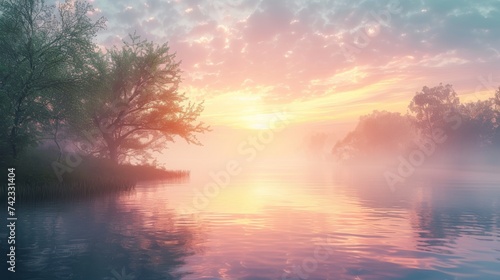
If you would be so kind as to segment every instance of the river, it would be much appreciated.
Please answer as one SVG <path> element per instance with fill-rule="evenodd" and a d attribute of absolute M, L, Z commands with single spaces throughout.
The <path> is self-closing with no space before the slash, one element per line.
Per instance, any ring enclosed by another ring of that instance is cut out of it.
<path fill-rule="evenodd" d="M 480 177 L 466 181 L 417 181 L 392 189 L 381 181 L 365 179 L 362 174 L 339 175 L 329 169 L 314 167 L 286 170 L 258 170 L 220 179 L 228 186 L 214 187 L 205 172 L 193 172 L 190 181 L 155 182 L 141 183 L 132 191 L 87 199 L 17 204 L 18 214 L 16 279 L 81 279 L 85 280 L 104 279 L 189 279 L 336 279 L 357 280 L 380 279 L 500 279 L 500 185 Z"/>

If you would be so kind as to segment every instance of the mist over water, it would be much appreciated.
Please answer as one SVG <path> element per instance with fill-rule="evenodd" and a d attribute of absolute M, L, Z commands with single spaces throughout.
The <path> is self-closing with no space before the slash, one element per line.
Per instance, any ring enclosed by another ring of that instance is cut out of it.
<path fill-rule="evenodd" d="M 205 170 L 193 170 L 189 181 L 140 183 L 132 192 L 105 196 L 83 201 L 42 203 L 23 207 L 19 223 L 19 238 L 20 279 L 78 279 L 112 279 L 114 272 L 132 274 L 138 279 L 201 279 L 208 276 L 217 279 L 496 279 L 500 276 L 500 194 L 498 174 L 482 170 L 459 182 L 447 180 L 455 175 L 464 177 L 463 172 L 458 170 L 443 177 L 430 177 L 419 175 L 394 189 L 388 187 L 382 175 L 371 169 L 333 168 L 328 164 L 310 164 L 303 160 L 299 169 L 293 164 L 273 169 L 272 164 L 247 169 L 223 182 L 219 189 L 206 192 L 205 185 L 215 182 Z"/>

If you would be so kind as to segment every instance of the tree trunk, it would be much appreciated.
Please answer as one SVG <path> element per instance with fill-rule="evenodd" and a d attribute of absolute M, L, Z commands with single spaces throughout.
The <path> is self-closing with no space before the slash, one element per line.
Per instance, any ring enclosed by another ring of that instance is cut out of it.
<path fill-rule="evenodd" d="M 118 164 L 118 145 L 117 145 L 113 143 L 112 144 L 108 144 L 109 155 L 110 161 L 111 159 L 114 163 Z"/>
<path fill-rule="evenodd" d="M 53 140 L 55 143 L 58 149 L 58 157 L 57 161 L 60 162 L 61 162 L 62 155 L 63 153 L 62 148 L 58 140 L 57 135 L 58 137 L 59 124 L 59 120 L 57 117 L 55 120 L 56 124 L 55 125 L 55 130 Z"/>
<path fill-rule="evenodd" d="M 28 90 L 26 86 L 24 87 L 23 93 L 17 100 L 17 102 L 15 106 L 14 119 L 13 125 L 11 130 L 10 132 L 9 139 L 13 158 L 16 159 L 19 153 L 19 149 L 17 141 L 18 141 L 18 132 L 21 122 L 21 115 L 22 109 L 21 107 L 24 100 L 28 93 Z"/>
<path fill-rule="evenodd" d="M 17 136 L 17 130 L 15 126 L 13 128 L 12 126 L 11 132 L 9 136 L 9 140 L 11 148 L 13 158 L 16 159 L 17 157 L 18 152 L 16 140 Z"/>
<path fill-rule="evenodd" d="M 118 164 L 119 159 L 118 158 L 118 153 L 119 143 L 114 139 L 112 134 L 103 132 L 101 128 L 100 130 L 101 130 L 104 141 L 105 141 L 108 152 L 109 159 L 115 163 Z M 100 128 L 99 124 L 98 127 Z"/>

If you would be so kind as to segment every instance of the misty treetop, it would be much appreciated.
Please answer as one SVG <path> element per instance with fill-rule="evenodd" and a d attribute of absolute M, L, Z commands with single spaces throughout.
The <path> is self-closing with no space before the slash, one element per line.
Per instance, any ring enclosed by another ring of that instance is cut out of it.
<path fill-rule="evenodd" d="M 100 53 L 93 40 L 99 31 L 105 28 L 105 19 L 92 20 L 86 15 L 94 9 L 87 3 L 76 1 L 67 1 L 56 6 L 47 5 L 43 0 L 2 0 L 0 4 L 0 107 L 1 111 L 0 132 L 0 149 L 5 161 L 16 158 L 29 148 L 51 141 L 58 147 L 59 157 L 69 143 L 94 156 L 109 158 L 116 162 L 123 161 L 132 157 L 147 157 L 147 151 L 162 148 L 177 135 L 189 143 L 200 144 L 195 135 L 209 130 L 208 126 L 196 121 L 203 109 L 202 103 L 196 104 L 189 101 L 185 94 L 177 92 L 181 80 L 179 64 L 167 44 L 156 44 L 133 35 L 121 48 L 116 47 Z"/>
<path fill-rule="evenodd" d="M 372 114 L 360 117 L 358 124 L 353 131 L 348 133 L 346 137 L 336 143 L 333 149 L 334 154 L 339 161 L 347 160 L 353 158 L 365 158 L 370 157 L 375 158 L 386 155 L 394 151 L 399 153 L 403 152 L 407 144 L 416 137 L 415 131 L 411 127 L 411 119 L 407 116 L 403 116 L 399 113 L 395 112 L 379 111 L 374 111 Z"/>
<path fill-rule="evenodd" d="M 411 101 L 408 107 L 414 118 L 414 123 L 418 131 L 430 137 L 436 127 L 442 127 L 446 126 L 445 115 L 450 113 L 453 110 L 457 110 L 460 103 L 456 93 L 453 89 L 451 85 L 441 85 L 431 88 L 424 86 L 421 92 L 417 92 Z"/>
<path fill-rule="evenodd" d="M 404 156 L 427 140 L 438 138 L 444 140 L 439 150 L 446 153 L 451 158 L 467 160 L 469 156 L 484 157 L 480 160 L 495 160 L 500 151 L 500 87 L 489 99 L 466 103 L 462 104 L 452 86 L 441 84 L 432 88 L 423 87 L 422 91 L 416 93 L 411 100 L 406 115 L 384 111 L 375 111 L 368 115 L 360 117 L 358 124 L 355 129 L 344 138 L 336 143 L 332 151 L 335 157 L 341 161 L 351 161 L 372 159 L 381 164 L 388 164 L 393 163 L 397 156 Z"/>

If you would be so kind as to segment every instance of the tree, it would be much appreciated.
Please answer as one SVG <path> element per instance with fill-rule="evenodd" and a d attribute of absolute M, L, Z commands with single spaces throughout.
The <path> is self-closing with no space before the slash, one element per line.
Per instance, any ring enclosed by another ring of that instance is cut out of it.
<path fill-rule="evenodd" d="M 495 112 L 496 110 L 497 114 L 500 113 L 500 86 L 496 91 L 494 96 L 493 99 L 493 103 L 495 107 Z"/>
<path fill-rule="evenodd" d="M 446 116 L 451 112 L 458 111 L 459 99 L 456 94 L 451 85 L 441 85 L 431 88 L 424 86 L 421 92 L 417 92 L 413 98 L 409 106 L 409 110 L 415 115 L 415 125 L 420 132 L 427 136 L 432 136 L 436 127 L 445 128 L 446 122 Z"/>
<path fill-rule="evenodd" d="M 471 102 L 461 105 L 459 108 L 462 120 L 462 125 L 460 126 L 458 138 L 460 142 L 470 148 L 477 147 L 487 147 L 493 144 L 495 133 L 495 113 L 492 100 L 485 100 L 481 101 Z"/>
<path fill-rule="evenodd" d="M 104 19 L 100 19 L 94 22 L 86 14 L 93 9 L 89 4 L 68 0 L 57 7 L 46 5 L 43 0 L 2 0 L 0 4 L 0 96 L 2 103 L 2 122 L 6 131 L 2 140 L 9 147 L 10 153 L 14 158 L 26 147 L 34 144 L 50 130 L 55 119 L 59 125 L 63 110 L 57 106 L 55 101 L 69 98 L 85 78 L 87 64 L 87 56 L 94 51 L 95 47 L 92 41 L 97 31 L 104 27 Z"/>
<path fill-rule="evenodd" d="M 495 115 L 495 123 L 498 125 L 500 122 L 500 86 L 496 91 L 493 98 L 491 98 L 491 101 L 492 105 Z"/>
<path fill-rule="evenodd" d="M 179 136 L 189 143 L 200 144 L 195 134 L 210 130 L 201 122 L 195 123 L 203 108 L 203 104 L 188 102 L 185 94 L 178 93 L 178 87 L 181 80 L 180 75 L 179 63 L 175 59 L 175 54 L 170 54 L 168 44 L 157 45 L 150 41 L 142 40 L 137 36 L 130 35 L 131 42 L 124 42 L 124 46 L 120 49 L 114 48 L 101 56 L 102 60 L 96 62 L 95 67 L 99 73 L 95 78 L 94 92 L 88 98 L 84 107 L 91 123 L 97 130 L 93 144 L 94 151 L 106 154 L 113 162 L 120 162 L 127 156 L 143 157 L 147 154 L 146 150 L 154 150 L 164 147 L 165 141 L 174 141 L 174 136 Z"/>
<path fill-rule="evenodd" d="M 407 148 L 414 136 L 411 126 L 411 118 L 404 116 L 398 113 L 383 111 L 373 111 L 370 115 L 366 115 L 361 117 L 355 129 L 351 132 L 343 139 L 335 144 L 333 151 L 334 155 L 340 160 L 365 158 L 374 157 L 379 160 L 381 156 L 385 156 L 402 153 Z"/>
<path fill-rule="evenodd" d="M 493 139 L 492 141 L 494 146 L 500 149 L 500 86 L 496 91 L 494 96 L 492 99 L 493 108 L 494 112 L 494 132 Z"/>

